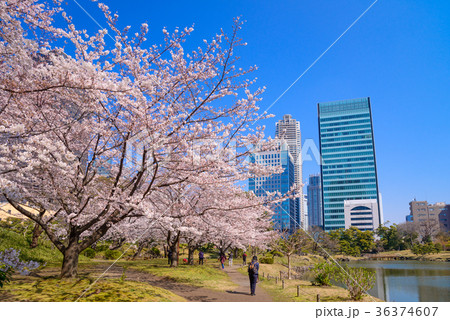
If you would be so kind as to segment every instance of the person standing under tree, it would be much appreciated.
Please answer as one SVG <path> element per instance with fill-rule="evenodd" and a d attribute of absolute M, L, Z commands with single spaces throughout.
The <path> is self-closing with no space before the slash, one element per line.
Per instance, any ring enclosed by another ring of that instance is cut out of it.
<path fill-rule="evenodd" d="M 258 282 L 259 278 L 259 273 L 258 275 L 259 269 L 259 265 L 258 261 L 257 256 L 253 256 L 252 261 L 249 265 L 248 267 L 248 271 L 250 282 L 250 287 L 251 295 L 253 296 L 255 295 L 256 283 Z"/>
<path fill-rule="evenodd" d="M 244 265 L 248 264 L 246 263 L 247 257 L 247 255 L 244 251 L 243 256 L 243 265 Z"/>
<path fill-rule="evenodd" d="M 228 257 L 229 263 L 230 268 L 233 264 L 233 256 L 232 252 L 230 252 Z"/>
<path fill-rule="evenodd" d="M 201 250 L 199 253 L 199 266 L 200 264 L 203 265 L 204 258 L 204 254 Z"/>
<path fill-rule="evenodd" d="M 224 265 L 226 258 L 225 254 L 221 253 L 219 259 L 218 259 L 221 264 L 222 271 L 224 269 Z"/>

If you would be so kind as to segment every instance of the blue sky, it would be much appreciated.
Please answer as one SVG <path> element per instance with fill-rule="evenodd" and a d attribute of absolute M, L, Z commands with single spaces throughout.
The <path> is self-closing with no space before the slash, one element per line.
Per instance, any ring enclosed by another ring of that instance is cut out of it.
<path fill-rule="evenodd" d="M 385 220 L 398 223 L 403 222 L 409 211 L 409 202 L 415 197 L 419 200 L 450 202 L 450 61 L 450 1 L 408 0 L 379 0 L 270 110 L 276 117 L 260 123 L 267 125 L 266 134 L 274 136 L 275 122 L 287 112 L 301 122 L 302 139 L 313 139 L 318 144 L 317 103 L 328 101 L 370 96 L 372 105 L 379 185 L 382 194 Z M 183 28 L 194 24 L 194 32 L 187 42 L 187 49 L 201 45 L 202 39 L 209 39 L 222 28 L 230 31 L 233 17 L 241 16 L 246 22 L 240 36 L 249 44 L 238 52 L 242 65 L 256 65 L 260 68 L 255 74 L 258 79 L 257 85 L 267 87 L 260 109 L 265 109 L 365 10 L 374 0 L 261 1 L 143 1 L 127 1 L 105 0 L 112 12 L 118 12 L 120 25 L 138 26 L 143 22 L 148 22 L 150 29 L 149 44 L 161 42 L 161 29 L 166 26 L 169 31 L 177 27 Z M 79 28 L 94 30 L 98 27 L 72 0 L 67 0 L 69 12 Z M 103 25 L 100 12 L 89 0 L 77 0 L 81 5 Z M 312 161 L 304 163 L 304 179 L 321 169 Z"/>

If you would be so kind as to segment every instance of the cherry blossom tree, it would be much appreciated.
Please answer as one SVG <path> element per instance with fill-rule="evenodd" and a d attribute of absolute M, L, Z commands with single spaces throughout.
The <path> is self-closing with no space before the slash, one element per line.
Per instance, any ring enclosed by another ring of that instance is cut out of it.
<path fill-rule="evenodd" d="M 268 176 L 272 169 L 244 163 L 249 151 L 244 146 L 259 144 L 263 136 L 263 126 L 252 130 L 249 125 L 259 117 L 257 104 L 262 88 L 250 93 L 251 81 L 244 79 L 254 67 L 245 70 L 237 67 L 236 48 L 245 44 L 236 36 L 242 24 L 237 18 L 230 36 L 222 32 L 191 53 L 185 53 L 183 44 L 194 29 L 175 30 L 172 34 L 164 29 L 164 42 L 160 45 L 147 45 L 148 24 L 143 24 L 133 36 L 129 26 L 122 30 L 118 28 L 118 16 L 110 13 L 107 5 L 99 4 L 111 33 L 104 29 L 92 35 L 76 27 L 60 2 L 40 3 L 34 0 L 0 2 L 0 192 L 15 209 L 38 224 L 64 256 L 60 277 L 76 277 L 79 254 L 104 236 L 113 228 L 121 228 L 134 219 L 151 223 L 165 218 L 163 212 L 155 210 L 155 201 L 166 190 L 181 185 L 203 185 L 210 180 L 227 179 L 232 182 L 246 180 L 251 172 Z M 129 157 L 129 149 L 139 142 L 141 147 L 138 163 Z M 106 36 L 112 33 L 115 41 L 114 48 L 109 48 Z M 220 141 L 220 157 L 213 144 L 204 141 Z M 24 204 L 36 209 L 38 213 L 28 211 Z M 57 17 L 65 22 L 58 26 L 54 21 Z M 224 219 L 222 230 L 228 230 Z M 236 231 L 229 232 L 238 239 Z"/>

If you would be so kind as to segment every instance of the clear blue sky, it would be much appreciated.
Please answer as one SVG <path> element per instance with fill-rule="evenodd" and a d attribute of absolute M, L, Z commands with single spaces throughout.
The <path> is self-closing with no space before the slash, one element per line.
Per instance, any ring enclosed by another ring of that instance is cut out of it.
<path fill-rule="evenodd" d="M 276 117 L 260 123 L 267 125 L 266 135 L 274 135 L 274 123 L 287 112 L 301 122 L 302 139 L 312 139 L 318 144 L 317 103 L 350 98 L 371 96 L 379 183 L 383 199 L 385 221 L 403 222 L 409 211 L 408 203 L 415 197 L 419 200 L 450 202 L 450 0 L 379 0 L 372 8 L 329 52 L 294 86 L 270 110 Z M 374 0 L 260 1 L 223 0 L 219 1 L 130 1 L 104 0 L 110 9 L 119 13 L 121 25 L 139 26 L 141 22 L 148 22 L 150 29 L 149 43 L 160 42 L 162 28 L 167 27 L 169 31 L 177 27 L 183 28 L 195 24 L 195 30 L 187 43 L 188 48 L 201 45 L 202 39 L 209 39 L 222 28 L 229 31 L 234 17 L 241 15 L 246 22 L 240 36 L 249 44 L 238 52 L 244 65 L 257 65 L 258 86 L 267 86 L 261 106 L 264 111 Z M 72 0 L 67 0 L 70 13 L 78 27 L 93 31 L 97 26 Z M 88 0 L 77 1 L 103 25 L 98 9 Z M 303 171 L 304 179 L 320 170 L 316 162 L 305 162 Z"/>

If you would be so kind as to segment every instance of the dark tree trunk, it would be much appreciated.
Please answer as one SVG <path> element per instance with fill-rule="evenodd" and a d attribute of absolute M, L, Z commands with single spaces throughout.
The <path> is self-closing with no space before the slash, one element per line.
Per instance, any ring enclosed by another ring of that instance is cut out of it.
<path fill-rule="evenodd" d="M 35 222 L 35 226 L 33 230 L 32 238 L 30 246 L 31 248 L 35 248 L 37 247 L 39 238 L 43 231 L 41 227 L 36 223 Z"/>
<path fill-rule="evenodd" d="M 191 265 L 195 264 L 194 263 L 194 257 L 195 247 L 188 247 L 188 263 Z"/>
<path fill-rule="evenodd" d="M 173 244 L 175 245 L 170 246 L 170 249 L 172 252 L 171 262 L 170 267 L 177 267 L 178 265 L 178 253 L 179 253 L 177 249 L 177 243 Z"/>
<path fill-rule="evenodd" d="M 69 244 L 69 245 L 62 255 L 64 255 L 62 268 L 60 278 L 72 278 L 77 276 L 77 271 L 79 254 L 80 252 L 79 247 L 77 243 L 72 243 L 74 244 Z"/>
<path fill-rule="evenodd" d="M 238 257 L 238 248 L 234 248 L 234 252 L 233 256 L 234 254 L 234 259 L 237 259 Z"/>
<path fill-rule="evenodd" d="M 140 255 L 142 251 L 145 246 L 146 243 L 144 242 L 140 242 L 138 246 L 138 248 L 134 255 L 133 254 L 132 260 L 135 260 L 139 255 L 140 257 Z"/>

